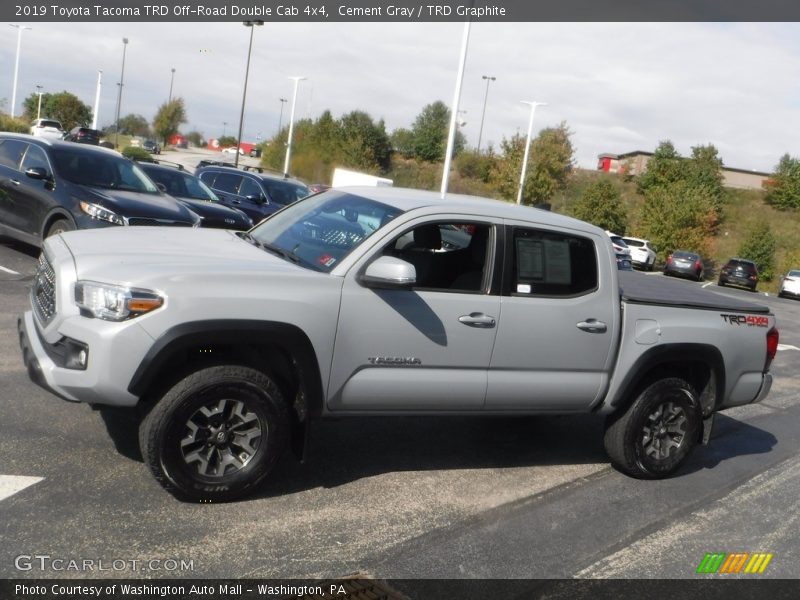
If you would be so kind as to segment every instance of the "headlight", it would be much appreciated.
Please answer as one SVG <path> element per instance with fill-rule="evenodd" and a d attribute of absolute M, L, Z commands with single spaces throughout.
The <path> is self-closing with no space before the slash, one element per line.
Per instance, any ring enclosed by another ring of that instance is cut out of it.
<path fill-rule="evenodd" d="M 80 201 L 80 207 L 83 212 L 96 219 L 106 221 L 118 225 L 125 225 L 124 219 L 112 211 L 99 205 L 83 201 Z"/>
<path fill-rule="evenodd" d="M 164 302 L 164 298 L 156 292 L 150 290 L 117 286 L 88 281 L 78 281 L 75 287 L 75 303 L 90 316 L 110 321 L 121 321 L 141 315 L 161 307 Z"/>

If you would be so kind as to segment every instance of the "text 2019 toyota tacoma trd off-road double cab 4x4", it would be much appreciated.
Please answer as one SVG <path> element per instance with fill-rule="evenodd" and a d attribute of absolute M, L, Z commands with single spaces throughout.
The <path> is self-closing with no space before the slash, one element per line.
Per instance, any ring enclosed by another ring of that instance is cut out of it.
<path fill-rule="evenodd" d="M 769 368 L 779 340 L 774 317 L 766 308 L 694 288 L 688 284 L 617 271 L 611 240 L 600 228 L 549 212 L 483 199 L 392 188 L 350 188 L 323 192 L 289 205 L 248 232 L 193 229 L 122 227 L 66 233 L 47 239 L 31 292 L 32 308 L 18 322 L 24 359 L 32 379 L 67 400 L 137 408 L 142 415 L 139 436 L 143 458 L 163 486 L 185 499 L 220 501 L 248 494 L 264 479 L 286 446 L 304 449 L 311 419 L 363 415 L 510 415 L 593 413 L 607 415 L 605 445 L 614 467 L 637 478 L 660 478 L 675 472 L 698 441 L 707 441 L 715 411 L 762 400 L 772 386 Z"/>

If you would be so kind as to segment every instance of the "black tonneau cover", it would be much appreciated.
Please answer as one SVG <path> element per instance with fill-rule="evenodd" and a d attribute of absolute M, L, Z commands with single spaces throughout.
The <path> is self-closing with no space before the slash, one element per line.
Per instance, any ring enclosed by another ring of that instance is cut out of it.
<path fill-rule="evenodd" d="M 642 273 L 630 271 L 619 271 L 620 294 L 623 300 L 630 303 L 639 303 L 669 306 L 679 306 L 712 310 L 719 310 L 756 313 L 769 313 L 770 309 L 764 306 L 713 292 L 687 281 L 681 281 L 657 275 L 646 275 Z"/>

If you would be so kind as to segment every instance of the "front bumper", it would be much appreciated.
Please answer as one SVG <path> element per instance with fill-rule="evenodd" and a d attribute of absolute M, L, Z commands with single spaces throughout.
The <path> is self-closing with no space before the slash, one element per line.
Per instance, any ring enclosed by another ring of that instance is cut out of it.
<path fill-rule="evenodd" d="M 111 323 L 83 317 L 66 318 L 58 327 L 59 335 L 80 342 L 88 348 L 88 362 L 85 369 L 69 368 L 58 358 L 58 343 L 50 344 L 40 335 L 32 312 L 28 311 L 18 319 L 18 335 L 24 363 L 31 380 L 59 397 L 70 401 L 119 406 L 134 406 L 139 399 L 126 390 L 135 369 L 154 341 L 137 323 Z"/>

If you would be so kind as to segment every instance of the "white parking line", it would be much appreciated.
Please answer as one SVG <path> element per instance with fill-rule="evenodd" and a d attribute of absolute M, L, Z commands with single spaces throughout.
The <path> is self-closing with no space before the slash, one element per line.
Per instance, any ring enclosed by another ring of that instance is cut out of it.
<path fill-rule="evenodd" d="M 702 285 L 702 288 L 705 288 L 713 284 L 713 282 L 707 282 Z"/>
<path fill-rule="evenodd" d="M 12 275 L 19 275 L 21 274 L 11 269 L 1 266 L 0 267 L 0 271 L 2 271 L 8 273 Z"/>
<path fill-rule="evenodd" d="M 777 350 L 780 351 L 791 350 L 800 351 L 800 349 L 796 346 L 784 344 L 778 344 Z"/>
<path fill-rule="evenodd" d="M 0 475 L 0 501 L 1 501 L 17 493 L 22 490 L 43 480 L 43 477 L 23 476 Z"/>

